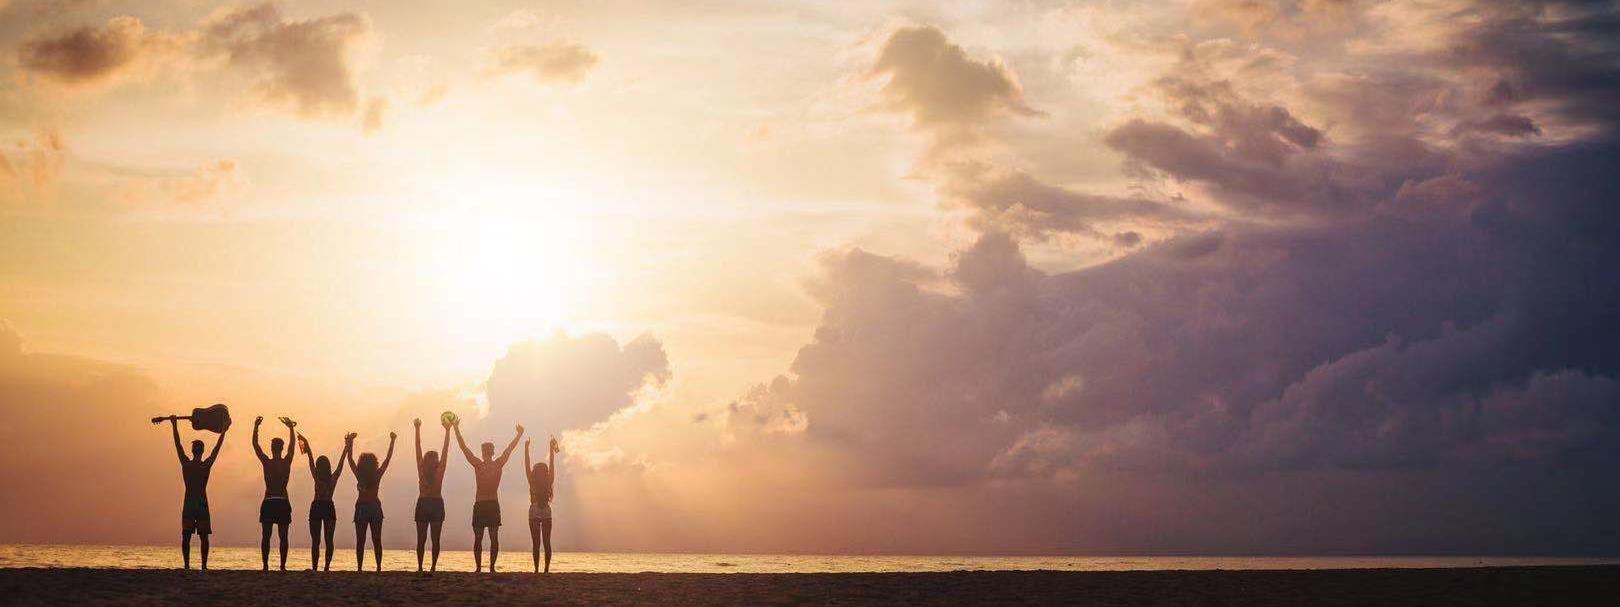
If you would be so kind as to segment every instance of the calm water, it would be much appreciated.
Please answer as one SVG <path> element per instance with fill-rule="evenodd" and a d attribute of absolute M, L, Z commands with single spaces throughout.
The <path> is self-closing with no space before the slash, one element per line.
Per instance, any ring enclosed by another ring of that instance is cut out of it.
<path fill-rule="evenodd" d="M 555 553 L 552 571 L 597 572 L 868 572 L 980 570 L 1038 570 L 1103 571 L 1108 570 L 1229 569 L 1411 568 L 1591 564 L 1618 564 L 1620 559 L 1485 557 L 1081 557 L 882 556 L 576 553 Z M 0 545 L 0 568 L 31 567 L 172 568 L 181 566 L 179 547 L 120 546 Z M 256 569 L 260 567 L 258 547 L 216 547 L 210 551 L 210 567 L 222 569 Z M 470 551 L 445 551 L 440 558 L 440 570 L 471 571 L 474 563 Z M 414 550 L 386 550 L 384 557 L 385 570 L 415 570 Z M 501 570 L 518 571 L 532 568 L 526 545 L 523 550 L 501 553 Z M 354 550 L 339 549 L 333 559 L 333 569 L 353 569 Z M 308 568 L 308 549 L 289 551 L 288 568 Z"/>

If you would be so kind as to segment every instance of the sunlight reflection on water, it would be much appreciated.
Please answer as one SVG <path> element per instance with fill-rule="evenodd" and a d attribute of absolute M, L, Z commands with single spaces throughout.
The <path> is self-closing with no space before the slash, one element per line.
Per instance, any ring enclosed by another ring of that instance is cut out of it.
<path fill-rule="evenodd" d="M 1600 559 L 1536 557 L 1230 557 L 1166 556 L 1143 557 L 1073 556 L 917 556 L 689 554 L 660 553 L 561 553 L 555 553 L 551 570 L 561 572 L 705 572 L 714 573 L 869 572 L 984 570 L 1066 570 L 1071 571 L 1261 569 L 1403 568 L 1600 564 L 1620 564 L 1620 559 Z M 177 568 L 181 563 L 178 547 L 126 546 L 0 545 L 0 568 L 32 567 Z M 261 565 L 257 547 L 215 547 L 210 554 L 211 569 L 257 569 Z M 527 546 L 503 552 L 499 562 L 501 571 L 526 571 L 533 568 Z M 469 572 L 474 567 L 471 551 L 443 551 L 440 561 L 440 570 Z M 414 550 L 385 549 L 385 570 L 415 570 Z M 339 548 L 333 559 L 333 570 L 352 570 L 356 559 L 352 548 Z M 308 547 L 295 547 L 288 554 L 288 569 L 306 569 L 310 560 Z M 193 546 L 194 566 L 199 557 Z M 372 561 L 367 553 L 367 570 Z"/>

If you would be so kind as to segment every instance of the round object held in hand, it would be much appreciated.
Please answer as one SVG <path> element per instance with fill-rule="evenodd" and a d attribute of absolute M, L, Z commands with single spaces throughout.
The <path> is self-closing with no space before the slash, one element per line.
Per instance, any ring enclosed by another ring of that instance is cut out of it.
<path fill-rule="evenodd" d="M 443 424 L 452 425 L 458 421 L 458 416 L 454 413 L 450 411 L 444 411 L 441 415 L 441 421 Z"/>

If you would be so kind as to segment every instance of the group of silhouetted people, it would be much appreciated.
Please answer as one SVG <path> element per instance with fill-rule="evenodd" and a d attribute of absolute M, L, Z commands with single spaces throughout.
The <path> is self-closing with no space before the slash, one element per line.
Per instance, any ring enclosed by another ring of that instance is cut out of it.
<path fill-rule="evenodd" d="M 311 571 L 320 568 L 322 538 L 325 542 L 324 570 L 330 570 L 337 513 L 332 497 L 346 464 L 356 479 L 358 491 L 354 512 L 357 570 L 363 570 L 366 536 L 370 533 L 376 569 L 380 571 L 382 556 L 381 529 L 384 516 L 379 493 L 380 483 L 390 464 L 397 435 L 391 432 L 388 450 L 380 462 L 374 453 L 353 454 L 354 433 L 347 433 L 336 470 L 326 456 L 315 457 L 306 437 L 296 432 L 296 421 L 280 418 L 289 431 L 288 439 L 272 438 L 268 455 L 258 444 L 263 416 L 254 420 L 253 447 L 263 469 L 265 492 L 260 508 L 262 568 L 269 570 L 271 530 L 279 537 L 280 570 L 285 570 L 292 509 L 287 488 L 294 455 L 287 442 L 296 440 L 307 458 L 314 484 L 314 496 L 310 505 Z M 418 571 L 422 571 L 425 549 L 431 537 L 431 571 L 436 571 L 445 512 L 441 490 L 447 466 L 445 455 L 452 429 L 460 449 L 474 470 L 476 488 L 472 519 L 475 567 L 482 572 L 483 539 L 487 530 L 490 538 L 489 571 L 494 572 L 499 552 L 499 529 L 503 522 L 497 493 L 505 464 L 525 432 L 520 424 L 512 441 L 497 458 L 491 441 L 481 444 L 481 459 L 466 446 L 459 420 L 448 414 L 440 420 L 446 431 L 441 450 L 422 452 L 420 419 L 414 420 L 419 493 L 414 514 L 417 531 L 416 551 Z M 224 439 L 224 429 L 207 457 L 203 457 L 204 442 L 193 440 L 189 459 L 183 450 L 177 420 L 169 418 L 185 484 L 185 496 L 182 511 L 182 556 L 189 570 L 191 535 L 200 535 L 201 567 L 207 569 L 211 519 L 205 486 Z M 529 485 L 530 503 L 528 517 L 535 571 L 548 571 L 551 558 L 552 499 L 555 480 L 555 458 L 560 446 L 553 436 L 546 462 L 531 464 L 529 441 L 525 440 L 524 466 Z"/>

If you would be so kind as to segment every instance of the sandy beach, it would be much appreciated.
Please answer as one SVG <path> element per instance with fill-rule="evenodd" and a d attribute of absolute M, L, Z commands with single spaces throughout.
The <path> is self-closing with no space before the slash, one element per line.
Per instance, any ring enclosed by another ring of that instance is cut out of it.
<path fill-rule="evenodd" d="M 1275 571 L 995 572 L 828 574 L 550 574 L 503 573 L 492 576 L 467 573 L 343 573 L 78 569 L 0 569 L 0 593 L 10 605 L 282 605 L 315 602 L 325 605 L 472 604 L 638 605 L 947 605 L 962 604 L 1219 605 L 1545 605 L 1611 604 L 1620 593 L 1620 566 L 1450 569 Z"/>

